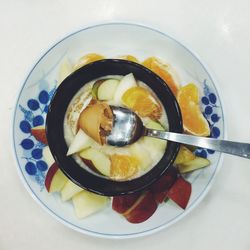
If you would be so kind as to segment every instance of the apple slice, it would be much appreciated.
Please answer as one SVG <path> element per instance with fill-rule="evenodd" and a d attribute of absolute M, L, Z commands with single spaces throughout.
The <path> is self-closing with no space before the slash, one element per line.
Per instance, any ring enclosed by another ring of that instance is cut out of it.
<path fill-rule="evenodd" d="M 152 164 L 152 160 L 150 156 L 150 153 L 144 148 L 142 143 L 138 142 L 134 143 L 129 147 L 129 150 L 132 156 L 138 159 L 139 163 L 139 165 L 143 170 L 147 170 Z"/>
<path fill-rule="evenodd" d="M 161 203 L 166 199 L 167 195 L 168 192 L 172 185 L 174 184 L 178 177 L 178 170 L 174 167 L 170 167 L 165 175 L 164 175 L 151 186 L 150 189 L 152 192 L 157 203 Z"/>
<path fill-rule="evenodd" d="M 59 168 L 57 164 L 55 162 L 49 169 L 46 176 L 45 181 L 45 186 L 48 192 L 59 192 L 63 187 L 66 183 L 68 179 Z"/>
<path fill-rule="evenodd" d="M 136 81 L 133 74 L 131 73 L 129 74 L 124 76 L 121 80 L 119 84 L 116 89 L 115 93 L 114 94 L 114 102 L 118 105 L 122 104 L 121 103 L 121 100 L 123 95 L 129 88 L 136 87 L 137 85 Z"/>
<path fill-rule="evenodd" d="M 105 154 L 101 152 L 96 149 L 92 148 L 88 148 L 80 152 L 80 157 L 82 157 L 84 159 L 90 160 L 98 171 L 102 174 L 106 176 L 110 176 L 111 164 L 111 162 L 108 156 Z"/>
<path fill-rule="evenodd" d="M 124 213 L 123 214 L 127 220 L 131 223 L 141 223 L 147 220 L 148 219 L 153 215 L 157 208 L 157 204 L 151 191 L 146 191 L 145 193 L 141 195 L 133 205 Z"/>
<path fill-rule="evenodd" d="M 186 147 L 182 145 L 181 144 L 180 149 L 174 163 L 176 165 L 186 163 L 195 159 L 196 158 L 194 154 Z"/>
<path fill-rule="evenodd" d="M 37 140 L 40 142 L 42 142 L 42 143 L 47 145 L 48 144 L 46 136 L 45 127 L 43 126 L 36 126 L 38 127 L 34 127 L 31 129 L 31 133 L 36 139 Z"/>
<path fill-rule="evenodd" d="M 149 137 L 144 137 L 144 142 L 152 148 L 154 148 L 156 150 L 165 151 L 167 145 L 167 141 L 155 138 Z M 164 131 L 164 130 L 163 126 L 159 123 L 155 121 L 151 120 L 148 121 L 145 126 L 148 128 L 152 129 L 161 130 L 159 131 Z"/>
<path fill-rule="evenodd" d="M 99 100 L 104 100 L 109 101 L 107 100 L 112 100 L 118 86 L 120 81 L 116 79 L 110 79 L 106 80 L 99 86 L 97 96 Z"/>
<path fill-rule="evenodd" d="M 150 151 L 150 155 L 153 161 L 159 161 L 163 155 L 163 154 L 166 149 L 167 143 L 167 141 L 150 137 L 146 137 L 146 136 L 142 138 L 142 145 L 146 148 L 149 153 Z M 161 124 L 155 121 L 151 120 L 145 125 L 148 128 L 160 130 L 164 130 L 164 129 Z"/>
<path fill-rule="evenodd" d="M 82 129 L 79 129 L 79 130 L 73 140 L 69 147 L 67 154 L 67 156 L 68 156 L 83 150 L 89 147 L 94 143 L 93 139 L 88 136 Z"/>
<path fill-rule="evenodd" d="M 105 80 L 104 79 L 100 79 L 96 81 L 95 81 L 92 87 L 91 93 L 93 98 L 96 99 L 98 99 L 98 89 L 100 86 Z"/>
<path fill-rule="evenodd" d="M 113 197 L 112 204 L 112 209 L 117 212 L 123 214 L 121 213 L 125 213 L 136 201 L 141 195 L 141 193 L 137 193 L 133 194 L 130 194 L 126 195 L 118 196 Z"/>
<path fill-rule="evenodd" d="M 83 190 L 83 189 L 74 183 L 70 180 L 68 179 L 66 183 L 62 189 L 61 192 L 61 197 L 63 201 L 66 201 L 70 199 L 75 195 Z"/>
<path fill-rule="evenodd" d="M 47 146 L 43 148 L 43 156 L 48 166 L 51 166 L 55 161 L 53 157 L 49 148 L 49 146 Z"/>
<path fill-rule="evenodd" d="M 182 208 L 184 209 L 186 208 L 191 195 L 192 188 L 190 183 L 185 180 L 182 176 L 179 176 L 175 183 L 174 183 L 170 189 L 167 194 L 167 197 L 172 200 L 178 205 Z"/>
<path fill-rule="evenodd" d="M 210 165 L 210 161 L 207 159 L 201 157 L 197 157 L 197 155 L 193 160 L 186 162 L 182 164 L 178 165 L 178 168 L 181 173 L 185 173 L 193 171 L 198 169 L 203 168 Z"/>
<path fill-rule="evenodd" d="M 72 199 L 76 215 L 80 219 L 88 216 L 97 212 L 102 209 L 106 206 L 109 199 L 107 198 L 109 197 L 101 196 L 84 190 L 74 196 L 73 197 Z"/>

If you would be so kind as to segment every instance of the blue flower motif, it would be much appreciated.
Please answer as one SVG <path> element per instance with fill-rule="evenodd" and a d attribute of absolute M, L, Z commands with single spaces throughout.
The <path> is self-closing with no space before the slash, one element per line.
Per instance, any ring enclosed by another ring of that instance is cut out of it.
<path fill-rule="evenodd" d="M 31 110 L 35 111 L 35 110 L 39 109 L 39 102 L 38 101 L 34 99 L 30 99 L 29 101 L 28 99 L 27 105 L 30 109 Z"/>
<path fill-rule="evenodd" d="M 203 83 L 204 85 L 204 96 L 202 96 L 201 100 L 201 104 L 204 111 L 203 112 L 204 117 L 206 118 L 209 124 L 211 133 L 210 137 L 214 138 L 218 138 L 220 135 L 220 130 L 216 125 L 216 123 L 218 123 L 220 119 L 219 115 L 216 113 L 216 109 L 220 106 L 217 106 L 217 98 L 216 94 L 212 92 L 207 84 L 205 79 Z M 207 158 L 209 154 L 214 154 L 215 151 L 206 149 L 199 148 L 195 150 L 195 154 L 200 157 Z"/>
<path fill-rule="evenodd" d="M 40 92 L 38 99 L 39 98 L 40 103 L 45 104 L 47 104 L 49 100 L 49 95 L 47 91 L 43 90 Z"/>
<path fill-rule="evenodd" d="M 31 129 L 31 126 L 29 122 L 25 120 L 21 121 L 19 126 L 20 128 L 23 133 L 30 133 Z"/>
<path fill-rule="evenodd" d="M 34 127 L 39 126 L 44 124 L 44 120 L 43 116 L 39 115 L 37 117 L 36 115 L 33 119 L 33 125 Z"/>
<path fill-rule="evenodd" d="M 42 89 L 38 94 L 37 99 L 33 98 L 28 100 L 26 104 L 28 106 L 26 107 L 21 106 L 23 105 L 19 105 L 20 110 L 23 112 L 24 116 L 23 120 L 20 121 L 19 126 L 20 130 L 27 136 L 20 143 L 20 145 L 24 151 L 24 158 L 27 162 L 24 167 L 27 174 L 34 178 L 34 179 L 40 186 L 42 191 L 43 187 L 44 189 L 45 173 L 49 167 L 46 162 L 42 160 L 43 153 L 43 149 L 46 145 L 36 140 L 31 133 L 32 127 L 43 126 L 45 121 L 45 116 L 48 111 L 50 101 L 55 92 L 56 88 L 54 87 L 49 91 Z"/>
<path fill-rule="evenodd" d="M 30 175 L 35 175 L 37 171 L 37 169 L 34 163 L 32 162 L 27 162 L 25 166 L 25 168 L 26 172 Z"/>
<path fill-rule="evenodd" d="M 20 110 L 24 113 L 24 119 L 27 121 L 32 122 L 34 117 L 34 115 L 32 111 L 26 109 L 21 105 L 19 105 Z"/>

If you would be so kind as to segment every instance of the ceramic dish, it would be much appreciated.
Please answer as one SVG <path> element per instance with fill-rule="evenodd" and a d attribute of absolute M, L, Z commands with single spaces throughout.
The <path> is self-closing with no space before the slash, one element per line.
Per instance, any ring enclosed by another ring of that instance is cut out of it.
<path fill-rule="evenodd" d="M 89 235 L 108 238 L 126 238 L 146 235 L 167 227 L 181 219 L 195 207 L 206 194 L 217 171 L 221 161 L 221 154 L 210 150 L 197 149 L 196 154 L 209 159 L 212 163 L 209 167 L 186 174 L 185 178 L 192 183 L 192 194 L 187 208 L 183 210 L 170 201 L 160 205 L 155 214 L 146 222 L 139 224 L 130 224 L 119 215 L 114 213 L 110 206 L 101 212 L 82 220 L 77 219 L 74 214 L 71 202 L 62 202 L 58 194 L 48 194 L 44 185 L 45 176 L 48 168 L 43 156 L 45 145 L 34 138 L 30 132 L 32 127 L 44 125 L 49 104 L 58 84 L 58 71 L 66 57 L 73 62 L 83 55 L 93 52 L 102 54 L 109 58 L 113 58 L 118 55 L 124 55 L 129 54 L 134 55 L 141 60 L 151 56 L 156 56 L 162 58 L 171 64 L 178 73 L 180 85 L 192 82 L 198 86 L 201 94 L 201 107 L 204 115 L 209 122 L 212 137 L 224 139 L 224 123 L 223 112 L 219 95 L 211 77 L 199 59 L 183 45 L 167 35 L 153 29 L 139 25 L 122 23 L 110 23 L 87 28 L 74 33 L 63 39 L 48 50 L 34 66 L 24 83 L 19 94 L 14 115 L 13 128 L 13 138 L 14 152 L 17 162 L 18 171 L 27 189 L 35 200 L 52 215 L 62 223 L 76 230 Z"/>
<path fill-rule="evenodd" d="M 171 91 L 161 79 L 157 75 L 138 64 L 129 61 L 108 59 L 94 62 L 80 69 L 66 78 L 57 90 L 51 102 L 46 122 L 47 137 L 51 151 L 54 156 L 57 160 L 58 164 L 63 172 L 74 182 L 88 190 L 108 196 L 112 196 L 131 193 L 144 189 L 161 176 L 165 171 L 173 162 L 179 150 L 179 143 L 169 142 L 165 155 L 157 165 L 147 173 L 139 178 L 127 181 L 119 182 L 91 174 L 90 172 L 85 170 L 77 164 L 73 158 L 67 156 L 67 152 L 68 148 L 64 138 L 64 118 L 69 104 L 72 98 L 78 90 L 82 88 L 84 84 L 92 80 L 103 76 L 116 74 L 121 75 L 125 75 L 132 72 L 136 78 L 153 87 L 158 96 L 165 107 L 169 122 L 169 127 L 170 131 L 175 132 L 182 133 L 182 121 L 178 104 Z"/>

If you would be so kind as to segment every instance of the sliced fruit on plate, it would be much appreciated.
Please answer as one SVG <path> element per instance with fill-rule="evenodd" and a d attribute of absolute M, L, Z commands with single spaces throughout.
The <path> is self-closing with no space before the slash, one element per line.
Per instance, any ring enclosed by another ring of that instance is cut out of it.
<path fill-rule="evenodd" d="M 175 96 L 177 95 L 179 89 L 179 85 L 176 79 L 175 74 L 176 74 L 170 65 L 164 63 L 159 59 L 155 57 L 149 57 L 142 63 L 143 65 L 151 70 L 155 73 L 162 78 L 169 87 Z"/>
<path fill-rule="evenodd" d="M 74 196 L 73 197 L 72 199 L 75 211 L 77 217 L 81 219 L 97 212 L 104 208 L 107 204 L 109 199 L 108 197 L 102 196 L 84 190 Z"/>
<path fill-rule="evenodd" d="M 58 75 L 58 84 L 57 82 L 58 86 L 59 86 L 64 79 L 73 72 L 73 68 L 71 63 L 70 63 L 68 58 L 64 58 L 62 63 L 60 65 Z"/>
<path fill-rule="evenodd" d="M 174 162 L 175 165 L 181 164 L 194 160 L 196 156 L 186 147 L 182 145 L 181 144 L 180 149 Z"/>
<path fill-rule="evenodd" d="M 193 160 L 183 163 L 179 165 L 178 164 L 178 168 L 181 173 L 185 173 L 189 172 L 202 168 L 206 167 L 210 165 L 210 161 L 207 159 L 199 157 L 196 156 Z"/>
<path fill-rule="evenodd" d="M 101 152 L 96 149 L 92 148 L 88 148 L 80 152 L 80 157 L 84 158 L 82 159 L 90 160 L 93 164 L 96 169 L 102 174 L 106 176 L 110 176 L 111 172 L 111 162 L 108 156 L 105 154 Z"/>
<path fill-rule="evenodd" d="M 123 215 L 130 223 L 141 223 L 145 221 L 151 217 L 153 215 L 157 208 L 157 204 L 151 191 L 147 191 L 139 197 L 136 201 Z"/>
<path fill-rule="evenodd" d="M 109 101 L 107 100 L 112 100 L 113 98 L 120 81 L 116 79 L 110 79 L 103 81 L 98 88 L 97 93 L 97 98 L 100 100 Z"/>
<path fill-rule="evenodd" d="M 149 117 L 152 119 L 156 120 L 160 118 L 162 113 L 162 109 L 160 104 L 156 99 L 151 93 L 151 92 L 143 87 L 137 86 L 138 87 L 133 87 L 128 89 L 122 96 L 122 103 L 127 107 L 138 113 L 141 117 Z"/>
<path fill-rule="evenodd" d="M 112 154 L 110 158 L 111 160 L 111 170 L 110 175 L 112 178 L 121 180 L 121 179 L 125 180 L 128 179 L 133 176 L 138 172 L 138 161 L 135 157 L 127 155 Z"/>
<path fill-rule="evenodd" d="M 40 142 L 41 142 L 46 145 L 49 143 L 47 141 L 45 127 L 43 126 L 36 126 L 38 127 L 34 127 L 31 129 L 31 133 L 36 139 L 37 140 Z"/>
<path fill-rule="evenodd" d="M 121 213 L 125 213 L 136 201 L 141 195 L 141 193 L 135 193 L 133 194 L 118 196 L 113 197 L 112 204 L 112 209 L 117 212 L 123 214 Z"/>
<path fill-rule="evenodd" d="M 45 160 L 48 166 L 52 166 L 52 165 L 55 161 L 53 157 L 49 148 L 49 146 L 47 146 L 43 148 L 43 157 Z"/>
<path fill-rule="evenodd" d="M 76 70 L 90 63 L 100 60 L 104 59 L 104 56 L 103 56 L 99 54 L 94 53 L 90 53 L 80 58 L 78 61 L 74 66 L 74 70 Z"/>
<path fill-rule="evenodd" d="M 131 55 L 123 55 L 125 56 L 121 56 L 117 58 L 122 59 L 130 61 L 137 63 L 139 63 L 139 60 L 135 57 Z"/>
<path fill-rule="evenodd" d="M 170 167 L 167 171 L 167 173 L 165 174 L 150 187 L 150 189 L 152 192 L 157 203 L 161 203 L 167 198 L 167 194 L 172 185 L 174 184 L 178 177 L 178 170 L 174 167 Z"/>
<path fill-rule="evenodd" d="M 138 161 L 140 168 L 142 168 L 144 170 L 148 169 L 151 165 L 152 163 L 152 159 L 151 159 L 149 151 L 143 147 L 143 143 L 142 143 L 138 141 L 135 143 L 133 143 L 130 147 L 129 145 L 129 150 L 132 156 L 136 158 Z"/>
<path fill-rule="evenodd" d="M 71 155 L 78 152 L 83 150 L 89 147 L 94 143 L 93 139 L 89 137 L 86 133 L 84 133 L 82 129 L 79 129 L 73 140 L 68 149 L 67 155 Z"/>
<path fill-rule="evenodd" d="M 137 85 L 136 81 L 132 73 L 129 74 L 124 76 L 121 80 L 114 94 L 114 102 L 118 105 L 122 104 L 121 103 L 121 99 L 124 93 L 129 89 L 133 87 L 136 87 Z"/>
<path fill-rule="evenodd" d="M 61 190 L 66 183 L 68 179 L 59 168 L 57 164 L 55 162 L 49 169 L 45 178 L 45 186 L 48 192 L 57 192 L 61 191 Z"/>
<path fill-rule="evenodd" d="M 199 92 L 198 88 L 195 84 L 191 83 L 181 88 L 180 89 L 177 96 L 177 100 L 180 106 L 181 111 L 183 120 L 183 124 L 184 128 L 188 133 L 199 136 L 207 136 L 210 134 L 210 130 L 209 125 L 202 113 L 199 104 Z"/>
<path fill-rule="evenodd" d="M 182 176 L 179 176 L 178 178 L 167 193 L 167 197 L 172 200 L 178 205 L 182 208 L 184 209 L 186 208 L 190 198 L 192 188 L 190 183 L 185 180 Z"/>
<path fill-rule="evenodd" d="M 83 190 L 83 189 L 74 183 L 70 180 L 68 179 L 66 183 L 62 189 L 61 192 L 61 197 L 63 201 L 65 201 L 69 200 L 75 195 Z"/>

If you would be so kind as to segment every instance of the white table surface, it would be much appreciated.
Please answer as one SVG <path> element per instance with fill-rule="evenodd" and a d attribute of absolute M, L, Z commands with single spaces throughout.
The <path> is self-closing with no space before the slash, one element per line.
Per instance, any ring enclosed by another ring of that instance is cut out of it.
<path fill-rule="evenodd" d="M 0 250 L 59 249 L 117 249 L 121 250 L 130 249 L 190 249 L 194 250 L 219 249 L 250 249 L 250 160 L 225 155 L 223 164 L 210 191 L 201 203 L 186 217 L 168 229 L 144 238 L 125 240 L 112 240 L 98 239 L 80 234 L 64 226 L 47 214 L 30 196 L 22 184 L 17 173 L 11 146 L 11 122 L 16 96 L 28 72 L 36 61 L 47 48 L 66 35 L 78 29 L 90 25 L 110 21 L 128 21 L 144 24 L 161 30 L 175 37 L 199 55 L 209 67 L 218 82 L 224 102 L 224 109 L 227 120 L 228 139 L 250 142 L 250 97 L 250 61 L 250 0 L 244 0 L 171 0 L 155 0 L 151 1 L 143 0 L 80 0 L 76 1 L 50 0 L 33 1 L 29 0 L 0 0 L 0 58 L 1 79 L 0 88 L 0 165 L 1 169 L 0 194 Z"/>

